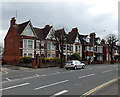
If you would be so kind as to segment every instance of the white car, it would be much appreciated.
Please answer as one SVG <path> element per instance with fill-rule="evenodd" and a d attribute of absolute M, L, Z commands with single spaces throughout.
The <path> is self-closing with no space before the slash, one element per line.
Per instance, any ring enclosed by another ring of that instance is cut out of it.
<path fill-rule="evenodd" d="M 71 61 L 67 61 L 65 65 L 66 70 L 71 69 L 69 68 L 73 68 L 75 70 L 79 68 L 85 69 L 83 68 L 85 68 L 85 64 L 80 62 L 81 61 L 75 60 L 69 60 Z"/>

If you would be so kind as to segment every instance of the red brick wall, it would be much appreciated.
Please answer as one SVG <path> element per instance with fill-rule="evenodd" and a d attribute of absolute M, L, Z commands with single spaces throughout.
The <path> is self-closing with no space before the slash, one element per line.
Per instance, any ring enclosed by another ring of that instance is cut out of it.
<path fill-rule="evenodd" d="M 14 29 L 15 28 L 11 27 L 10 28 L 5 38 L 4 43 L 4 53 L 3 58 L 4 62 L 9 64 L 14 63 L 18 63 L 19 61 L 19 49 L 18 38 L 17 34 Z"/>
<path fill-rule="evenodd" d="M 90 52 L 86 51 L 86 56 L 93 56 L 93 52 Z"/>

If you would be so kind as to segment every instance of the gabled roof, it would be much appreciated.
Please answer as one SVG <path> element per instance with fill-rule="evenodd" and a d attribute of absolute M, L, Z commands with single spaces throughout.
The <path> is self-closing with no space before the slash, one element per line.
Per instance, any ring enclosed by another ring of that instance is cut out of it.
<path fill-rule="evenodd" d="M 62 34 L 63 35 L 66 36 L 66 34 L 64 28 L 56 30 L 55 29 L 55 33 L 54 33 L 57 38 L 60 38 Z"/>
<path fill-rule="evenodd" d="M 39 28 L 34 28 L 36 27 L 33 28 L 38 38 L 38 39 L 43 40 L 44 39 L 42 30 Z"/>
<path fill-rule="evenodd" d="M 87 42 L 85 41 L 85 37 L 86 39 L 88 35 L 83 35 L 79 34 L 79 38 L 82 44 L 87 44 Z"/>
<path fill-rule="evenodd" d="M 33 29 L 34 29 L 36 34 L 38 37 L 38 39 L 43 40 L 46 38 L 49 32 L 52 27 L 53 26 L 46 25 L 45 27 L 41 29 L 39 28 L 33 27 Z"/>
<path fill-rule="evenodd" d="M 21 24 L 15 24 L 14 27 L 18 34 L 20 35 L 23 31 L 30 21 L 26 21 L 28 22 L 25 22 Z"/>
<path fill-rule="evenodd" d="M 38 39 L 41 40 L 45 39 L 47 36 L 49 32 L 52 27 L 52 26 L 47 25 L 43 28 L 42 29 L 38 28 L 32 26 L 30 20 L 29 21 L 19 24 L 15 24 L 14 27 L 16 31 L 18 34 L 18 35 L 22 35 L 21 34 L 29 23 L 31 25 L 33 29 L 35 34 L 36 34 Z"/>
<path fill-rule="evenodd" d="M 67 37 L 67 41 L 69 44 L 73 44 L 74 43 L 76 38 L 79 33 L 77 28 L 73 28 L 71 31 L 71 32 L 68 33 L 66 37 Z"/>

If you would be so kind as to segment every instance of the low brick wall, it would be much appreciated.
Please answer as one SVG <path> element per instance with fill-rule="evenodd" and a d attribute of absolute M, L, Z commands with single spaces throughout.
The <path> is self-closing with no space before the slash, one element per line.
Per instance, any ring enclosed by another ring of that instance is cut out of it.
<path fill-rule="evenodd" d="M 53 67 L 59 67 L 60 65 L 60 63 L 56 63 L 54 62 L 52 63 L 48 62 L 46 63 L 42 63 L 42 68 Z M 27 63 L 22 63 L 18 66 L 25 67 L 33 68 L 32 67 L 32 63 L 26 64 Z M 38 67 L 36 66 L 35 66 L 36 68 Z"/>
<path fill-rule="evenodd" d="M 42 68 L 53 67 L 59 67 L 60 65 L 61 64 L 57 62 L 51 63 L 47 62 L 49 63 L 46 63 L 42 64 Z"/>
<path fill-rule="evenodd" d="M 32 68 L 32 63 L 26 64 L 28 63 L 20 63 L 20 65 L 18 66 L 23 67 L 27 67 Z"/>

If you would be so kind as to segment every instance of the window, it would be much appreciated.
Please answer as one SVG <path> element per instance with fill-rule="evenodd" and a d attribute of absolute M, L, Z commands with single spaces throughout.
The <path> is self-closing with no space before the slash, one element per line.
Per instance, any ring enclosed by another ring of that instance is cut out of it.
<path fill-rule="evenodd" d="M 38 41 L 36 41 L 36 48 L 39 49 L 40 49 L 40 42 Z"/>
<path fill-rule="evenodd" d="M 29 52 L 28 57 L 32 57 L 32 54 L 30 53 Z"/>
<path fill-rule="evenodd" d="M 53 50 L 55 49 L 55 45 L 51 42 L 52 51 Z"/>
<path fill-rule="evenodd" d="M 73 47 L 74 46 L 70 45 L 70 51 L 73 51 Z"/>
<path fill-rule="evenodd" d="M 93 51 L 93 47 L 91 47 L 87 46 L 87 51 Z"/>
<path fill-rule="evenodd" d="M 55 57 L 55 54 L 52 54 L 52 57 Z"/>
<path fill-rule="evenodd" d="M 87 61 L 89 59 L 93 60 L 93 56 L 87 56 Z"/>
<path fill-rule="evenodd" d="M 27 57 L 27 55 L 28 54 L 24 53 L 24 57 Z"/>
<path fill-rule="evenodd" d="M 48 57 L 51 57 L 50 53 L 49 55 L 48 53 Z"/>
<path fill-rule="evenodd" d="M 63 49 L 66 50 L 67 44 L 66 46 L 65 44 Z"/>
<path fill-rule="evenodd" d="M 27 48 L 27 41 L 28 40 L 24 39 L 24 48 Z"/>
<path fill-rule="evenodd" d="M 89 47 L 89 51 L 93 51 L 93 47 Z"/>
<path fill-rule="evenodd" d="M 44 46 L 44 41 L 42 41 L 41 44 L 41 46 Z"/>
<path fill-rule="evenodd" d="M 48 48 L 50 51 L 51 47 L 51 42 L 48 42 Z"/>
<path fill-rule="evenodd" d="M 97 48 L 97 52 L 102 52 L 103 50 L 102 51 L 102 46 L 98 46 Z"/>
<path fill-rule="evenodd" d="M 79 52 L 80 50 L 80 45 L 79 47 Z"/>
<path fill-rule="evenodd" d="M 28 40 L 28 48 L 33 48 L 33 40 Z"/>
<path fill-rule="evenodd" d="M 77 46 L 76 45 L 75 48 L 77 52 L 78 50 Z"/>

